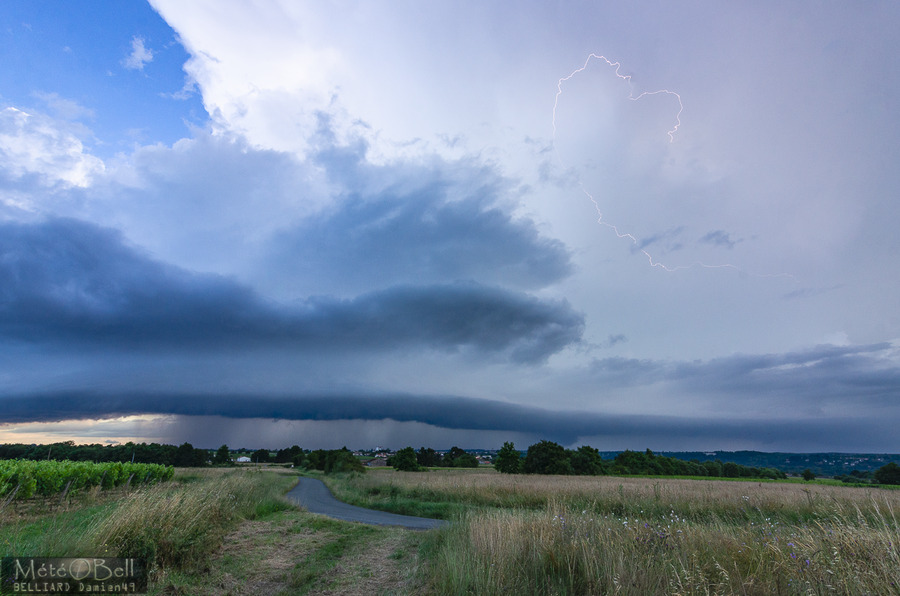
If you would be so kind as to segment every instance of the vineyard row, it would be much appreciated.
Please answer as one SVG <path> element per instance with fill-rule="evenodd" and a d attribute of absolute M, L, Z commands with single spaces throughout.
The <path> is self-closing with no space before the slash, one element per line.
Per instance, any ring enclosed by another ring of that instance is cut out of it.
<path fill-rule="evenodd" d="M 170 480 L 174 473 L 173 467 L 156 464 L 109 462 L 104 463 L 59 461 L 0 460 L 0 498 L 6 502 L 38 496 L 46 497 L 61 493 L 70 494 L 87 488 L 98 487 L 105 490 L 124 485 L 150 484 Z"/>

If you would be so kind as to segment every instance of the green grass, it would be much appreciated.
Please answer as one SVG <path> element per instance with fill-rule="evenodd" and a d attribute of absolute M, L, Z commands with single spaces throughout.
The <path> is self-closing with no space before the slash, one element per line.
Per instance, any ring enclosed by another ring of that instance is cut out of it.
<path fill-rule="evenodd" d="M 296 475 L 238 471 L 232 472 L 204 471 L 189 473 L 183 482 L 177 478 L 169 483 L 124 492 L 116 499 L 100 505 L 79 507 L 77 502 L 69 505 L 73 510 L 55 513 L 38 514 L 34 519 L 7 519 L 0 527 L 0 541 L 5 555 L 26 556 L 110 556 L 146 558 L 150 569 L 182 569 L 199 566 L 218 545 L 224 533 L 241 520 L 250 519 L 292 506 L 282 496 L 296 481 Z"/>
<path fill-rule="evenodd" d="M 116 507 L 116 503 L 106 503 L 39 517 L 28 521 L 15 521 L 7 518 L 0 528 L 0 544 L 2 548 L 3 556 L 32 556 L 59 557 L 74 556 L 82 554 L 96 521 L 110 515 Z"/>
<path fill-rule="evenodd" d="M 0 539 L 6 555 L 63 556 L 142 556 L 148 558 L 151 570 L 149 594 L 204 596 L 257 593 L 298 594 L 324 590 L 336 593 L 359 590 L 358 585 L 374 586 L 370 593 L 421 593 L 414 583 L 412 572 L 418 565 L 417 549 L 423 533 L 343 522 L 303 512 L 283 496 L 296 482 L 295 472 L 224 469 L 181 471 L 169 485 L 109 495 L 112 499 L 98 505 L 89 499 L 70 500 L 65 511 L 51 511 L 39 504 L 17 517 L 9 510 L 4 523 L 0 523 Z"/>
<path fill-rule="evenodd" d="M 318 520 L 314 525 L 326 530 L 331 534 L 332 538 L 317 548 L 295 567 L 291 574 L 289 585 L 295 589 L 297 594 L 304 594 L 318 582 L 328 571 L 332 570 L 345 555 L 348 550 L 376 534 L 377 530 L 371 526 L 355 524 L 346 524 L 331 520 Z"/>
<path fill-rule="evenodd" d="M 38 512 L 0 526 L 4 554 L 147 556 L 153 569 L 150 594 L 220 595 L 252 593 L 492 594 L 900 594 L 900 493 L 869 486 L 858 488 L 824 482 L 724 482 L 653 477 L 568 477 L 505 475 L 482 469 L 408 473 L 385 471 L 322 477 L 342 500 L 388 510 L 453 520 L 447 528 L 420 533 L 331 520 L 298 510 L 282 497 L 297 477 L 288 471 L 230 470 L 192 471 L 166 485 L 132 491 L 104 504 L 89 502 L 65 512 Z"/>
<path fill-rule="evenodd" d="M 291 595 L 314 593 L 346 594 L 423 594 L 423 589 L 414 576 L 418 563 L 418 549 L 424 533 L 334 520 L 296 509 L 289 509 L 244 522 L 227 535 L 222 545 L 209 559 L 203 569 L 171 571 L 150 587 L 149 596 L 166 595 L 217 596 L 252 594 Z"/>
<path fill-rule="evenodd" d="M 380 470 L 363 474 L 337 475 L 318 475 L 338 499 L 354 505 L 395 513 L 448 520 L 456 519 L 480 507 L 509 507 L 538 508 L 545 505 L 545 497 L 536 498 L 517 494 L 488 494 L 478 491 L 455 492 L 442 485 L 432 486 L 431 480 L 470 476 L 479 473 L 477 469 L 446 468 L 442 470 L 432 468 L 429 473 L 415 472 L 396 472 L 392 470 Z M 492 471 L 481 469 L 482 473 L 493 475 Z"/>

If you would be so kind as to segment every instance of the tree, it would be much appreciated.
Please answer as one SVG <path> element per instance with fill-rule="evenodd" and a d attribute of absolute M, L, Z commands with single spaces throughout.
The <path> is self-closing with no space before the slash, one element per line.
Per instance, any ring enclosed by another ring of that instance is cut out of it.
<path fill-rule="evenodd" d="M 562 446 L 552 441 L 543 440 L 536 444 L 529 446 L 526 454 L 523 471 L 528 474 L 572 474 L 572 467 L 567 452 Z"/>
<path fill-rule="evenodd" d="M 863 481 L 863 482 L 871 480 L 873 477 L 873 473 L 870 471 L 864 471 L 855 469 L 850 472 L 850 476 L 856 481 Z"/>
<path fill-rule="evenodd" d="M 251 456 L 251 461 L 255 463 L 268 463 L 270 456 L 269 451 L 265 449 L 259 449 L 254 452 Z"/>
<path fill-rule="evenodd" d="M 717 477 L 722 476 L 723 468 L 723 464 L 718 460 L 713 461 L 706 461 L 702 463 L 707 472 L 706 476 Z"/>
<path fill-rule="evenodd" d="M 809 469 L 807 468 L 802 472 L 802 476 L 805 481 L 812 481 L 816 477 L 814 473 Z"/>
<path fill-rule="evenodd" d="M 723 466 L 723 471 L 722 475 L 727 478 L 737 478 L 741 476 L 741 466 L 733 462 L 726 462 Z"/>
<path fill-rule="evenodd" d="M 346 472 L 365 472 L 365 468 L 359 460 L 353 456 L 352 452 L 345 446 L 338 450 L 332 450 L 327 452 L 325 459 L 324 472 L 328 474 Z"/>
<path fill-rule="evenodd" d="M 515 449 L 514 443 L 510 442 L 505 442 L 502 447 L 498 452 L 497 456 L 494 462 L 494 466 L 496 470 L 502 473 L 520 473 L 522 470 L 522 460 L 521 453 Z"/>
<path fill-rule="evenodd" d="M 326 450 L 318 449 L 309 453 L 304 464 L 306 468 L 312 470 L 312 469 L 324 471 L 326 462 L 327 452 Z"/>
<path fill-rule="evenodd" d="M 462 449 L 457 446 L 453 446 L 443 457 L 443 461 L 445 465 L 452 467 L 455 466 L 454 460 L 467 453 Z"/>
<path fill-rule="evenodd" d="M 189 443 L 185 443 L 177 448 L 173 461 L 173 466 L 186 467 L 196 467 L 203 466 L 206 462 L 206 452 L 200 449 L 196 449 Z"/>
<path fill-rule="evenodd" d="M 442 463 L 441 455 L 432 448 L 425 448 L 423 445 L 417 453 L 417 462 L 420 466 L 427 467 L 433 467 L 440 466 Z"/>
<path fill-rule="evenodd" d="M 650 456 L 645 452 L 643 453 L 637 451 L 625 450 L 617 455 L 613 460 L 614 466 L 614 472 L 618 474 L 627 474 L 636 475 L 652 473 L 651 466 L 652 451 Z"/>
<path fill-rule="evenodd" d="M 449 467 L 478 467 L 478 461 L 475 456 L 456 446 L 454 446 L 443 456 L 443 464 Z"/>
<path fill-rule="evenodd" d="M 775 479 L 783 479 L 787 477 L 783 471 L 772 468 L 754 468 L 757 472 L 757 476 L 762 478 Z"/>
<path fill-rule="evenodd" d="M 602 459 L 597 449 L 586 445 L 580 447 L 575 451 L 570 453 L 570 462 L 574 473 L 580 475 L 598 475 L 604 473 Z"/>
<path fill-rule="evenodd" d="M 304 455 L 302 450 L 298 445 L 294 445 L 287 449 L 281 449 L 277 451 L 274 461 L 276 463 L 284 463 L 295 462 L 298 455 Z"/>
<path fill-rule="evenodd" d="M 474 454 L 468 453 L 464 453 L 453 460 L 453 466 L 460 468 L 476 468 L 479 466 L 479 462 L 477 458 Z"/>
<path fill-rule="evenodd" d="M 213 458 L 213 464 L 221 465 L 230 464 L 231 462 L 230 452 L 227 445 L 223 444 L 223 445 L 219 447 L 215 454 Z"/>
<path fill-rule="evenodd" d="M 876 483 L 881 484 L 896 485 L 900 485 L 900 466 L 893 462 L 891 462 L 879 468 L 874 472 L 873 477 Z"/>
<path fill-rule="evenodd" d="M 397 471 L 421 471 L 422 469 L 418 464 L 415 451 L 410 445 L 398 451 L 391 459 L 391 464 Z"/>

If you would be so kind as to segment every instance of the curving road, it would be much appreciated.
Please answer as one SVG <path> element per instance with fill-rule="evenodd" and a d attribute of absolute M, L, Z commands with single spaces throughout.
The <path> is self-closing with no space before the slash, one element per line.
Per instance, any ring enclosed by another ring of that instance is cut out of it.
<path fill-rule="evenodd" d="M 441 527 L 448 522 L 442 520 L 402 515 L 359 507 L 347 504 L 335 499 L 324 483 L 317 479 L 301 477 L 298 483 L 286 496 L 305 508 L 312 513 L 322 514 L 338 519 L 376 525 L 401 526 L 406 528 L 423 530 Z"/>

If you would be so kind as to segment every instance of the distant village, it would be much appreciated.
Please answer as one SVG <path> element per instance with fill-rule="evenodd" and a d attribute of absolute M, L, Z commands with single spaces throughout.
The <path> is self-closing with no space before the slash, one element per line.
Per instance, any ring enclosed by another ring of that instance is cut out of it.
<path fill-rule="evenodd" d="M 358 450 L 353 452 L 353 455 L 361 460 L 363 464 L 369 467 L 377 467 L 388 466 L 387 460 L 397 452 L 385 447 L 375 447 L 374 449 L 368 450 Z M 491 465 L 496 454 L 496 450 L 464 450 L 468 453 L 474 455 L 479 465 Z M 450 450 L 436 450 L 436 453 L 442 458 L 446 457 Z"/>
<path fill-rule="evenodd" d="M 352 451 L 352 455 L 359 460 L 365 467 L 389 467 L 388 459 L 395 455 L 397 451 L 386 447 L 377 446 L 370 449 Z M 473 455 L 479 466 L 488 466 L 492 464 L 498 450 L 472 449 L 460 450 Z M 258 458 L 254 458 L 254 454 L 260 454 L 262 450 L 255 450 L 240 448 L 232 451 L 234 462 L 240 464 L 258 463 Z M 455 447 L 447 450 L 434 450 L 434 453 L 442 459 L 459 448 Z M 276 461 L 276 452 L 269 452 L 269 458 L 260 463 Z"/>

